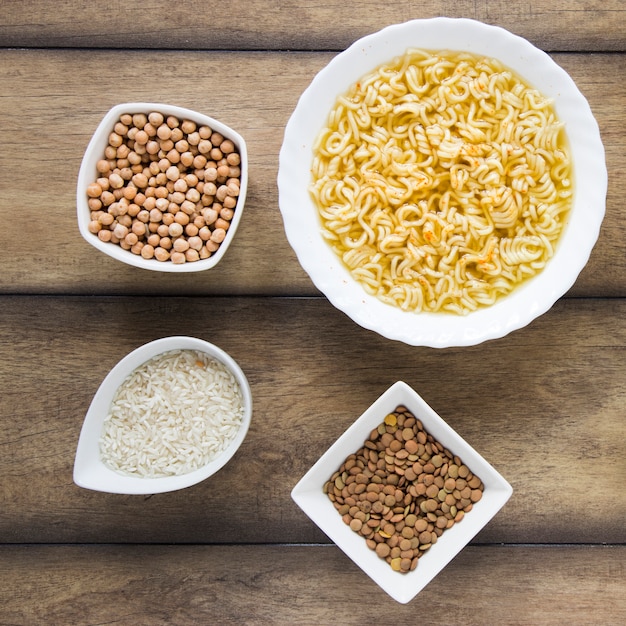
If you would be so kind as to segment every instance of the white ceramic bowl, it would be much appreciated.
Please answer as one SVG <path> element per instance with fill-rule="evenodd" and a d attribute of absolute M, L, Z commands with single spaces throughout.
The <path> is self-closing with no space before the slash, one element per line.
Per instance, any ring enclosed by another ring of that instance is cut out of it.
<path fill-rule="evenodd" d="M 222 258 L 232 242 L 241 219 L 246 199 L 248 180 L 248 160 L 246 143 L 241 135 L 221 122 L 206 115 L 182 107 L 158 103 L 131 102 L 116 105 L 107 112 L 95 131 L 87 147 L 79 170 L 76 196 L 78 224 L 80 232 L 86 241 L 99 250 L 113 258 L 132 266 L 144 269 L 165 272 L 196 272 L 213 268 Z M 104 242 L 88 230 L 90 212 L 87 202 L 87 186 L 97 178 L 96 164 L 103 156 L 110 134 L 122 113 L 149 113 L 156 110 L 166 116 L 171 114 L 181 120 L 188 119 L 200 125 L 206 125 L 233 141 L 239 151 L 241 162 L 240 192 L 234 214 L 225 238 L 216 252 L 206 259 L 179 264 L 168 261 L 160 262 L 154 259 L 146 259 L 123 249 L 118 245 Z"/>
<path fill-rule="evenodd" d="M 526 325 L 549 309 L 573 284 L 586 263 L 598 236 L 605 209 L 607 177 L 603 147 L 596 122 L 586 100 L 567 73 L 546 54 L 525 40 L 501 28 L 466 19 L 434 18 L 393 25 L 357 41 L 322 69 L 304 92 L 287 124 L 280 156 L 278 179 L 279 201 L 287 237 L 301 264 L 319 290 L 337 307 L 359 324 L 388 338 L 414 345 L 439 347 L 471 345 L 503 336 Z M 545 95 L 554 99 L 557 115 L 565 124 L 573 159 L 575 194 L 569 221 L 558 244 L 556 253 L 542 272 L 491 306 L 466 315 L 404 312 L 369 295 L 351 276 L 340 260 L 322 238 L 318 212 L 307 190 L 311 181 L 312 147 L 338 97 L 362 76 L 402 54 L 409 48 L 466 51 L 498 59 Z"/>
<path fill-rule="evenodd" d="M 497 513 L 511 496 L 513 488 L 490 464 L 437 415 L 415 391 L 404 382 L 398 381 L 377 399 L 339 438 L 321 457 L 292 490 L 292 498 L 326 535 L 374 581 L 395 600 L 406 604 L 429 583 Z M 458 456 L 484 484 L 483 497 L 461 521 L 445 531 L 435 544 L 421 556 L 416 569 L 404 574 L 392 570 L 389 564 L 367 546 L 363 537 L 350 529 L 322 489 L 324 485 L 350 454 L 360 449 L 372 430 L 382 423 L 386 415 L 394 411 L 400 405 L 405 406 L 422 422 L 424 429 L 453 454 Z"/>
<path fill-rule="evenodd" d="M 241 368 L 229 355 L 215 345 L 197 338 L 182 336 L 174 336 L 156 340 L 139 347 L 123 358 L 109 373 L 102 382 L 91 403 L 84 421 L 77 446 L 73 476 L 74 481 L 78 486 L 97 491 L 121 494 L 153 494 L 178 490 L 201 482 L 221 469 L 234 455 L 244 440 L 250 424 L 252 412 L 252 399 L 250 386 Z M 243 394 L 244 412 L 242 423 L 236 436 L 222 453 L 203 467 L 183 475 L 153 478 L 146 478 L 123 475 L 109 468 L 100 458 L 99 443 L 104 421 L 116 391 L 128 375 L 148 360 L 167 351 L 185 349 L 200 351 L 221 362 L 232 372 Z"/>

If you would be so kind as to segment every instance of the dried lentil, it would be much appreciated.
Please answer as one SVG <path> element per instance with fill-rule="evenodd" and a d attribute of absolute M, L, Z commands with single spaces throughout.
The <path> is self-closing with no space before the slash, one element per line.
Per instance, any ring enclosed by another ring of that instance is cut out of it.
<path fill-rule="evenodd" d="M 445 531 L 463 518 L 482 497 L 484 486 L 480 478 L 425 431 L 421 422 L 404 406 L 400 406 L 392 413 L 388 414 L 356 453 L 350 455 L 324 485 L 324 491 L 347 525 L 366 540 L 366 545 L 389 564 L 394 571 L 405 573 L 416 569 L 419 559 Z"/>

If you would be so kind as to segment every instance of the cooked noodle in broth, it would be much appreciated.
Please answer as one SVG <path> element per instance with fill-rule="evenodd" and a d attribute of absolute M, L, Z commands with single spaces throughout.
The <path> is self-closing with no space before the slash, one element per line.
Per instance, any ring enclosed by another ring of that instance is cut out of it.
<path fill-rule="evenodd" d="M 570 158 L 563 128 L 550 101 L 497 61 L 462 53 L 412 50 L 360 80 L 339 98 L 314 146 L 311 191 L 321 218 L 323 236 L 365 291 L 405 310 L 464 314 L 492 303 L 541 270 L 553 254 L 572 202 Z"/>

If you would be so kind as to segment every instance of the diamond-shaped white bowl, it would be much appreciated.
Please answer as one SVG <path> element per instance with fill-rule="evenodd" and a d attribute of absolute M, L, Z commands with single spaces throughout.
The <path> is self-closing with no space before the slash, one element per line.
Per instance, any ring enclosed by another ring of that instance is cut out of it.
<path fill-rule="evenodd" d="M 292 498 L 320 529 L 377 584 L 399 603 L 408 603 L 445 567 L 498 512 L 511 496 L 512 487 L 484 458 L 461 437 L 406 383 L 398 381 L 377 399 L 339 438 L 321 457 L 292 490 Z M 364 538 L 349 528 L 322 489 L 324 485 L 350 454 L 357 451 L 375 428 L 382 422 L 387 414 L 392 412 L 400 405 L 405 406 L 423 423 L 424 429 L 453 454 L 459 457 L 484 484 L 483 497 L 461 521 L 445 531 L 435 544 L 420 558 L 416 569 L 407 573 L 397 572 L 366 545 Z"/>

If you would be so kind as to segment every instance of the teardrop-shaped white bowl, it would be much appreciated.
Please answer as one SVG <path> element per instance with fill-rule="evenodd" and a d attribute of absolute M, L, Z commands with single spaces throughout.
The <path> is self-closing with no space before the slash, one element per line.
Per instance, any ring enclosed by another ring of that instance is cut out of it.
<path fill-rule="evenodd" d="M 252 399 L 250 386 L 244 373 L 234 359 L 218 347 L 204 340 L 185 336 L 174 336 L 156 340 L 139 347 L 123 358 L 106 376 L 96 393 L 87 412 L 80 434 L 75 459 L 73 477 L 75 484 L 81 487 L 97 491 L 120 494 L 154 494 L 182 489 L 201 482 L 221 469 L 234 455 L 244 440 L 250 424 L 252 412 Z M 117 389 L 134 370 L 153 357 L 168 351 L 186 349 L 200 351 L 221 362 L 232 372 L 242 392 L 244 408 L 242 423 L 236 436 L 222 453 L 206 465 L 194 471 L 181 475 L 153 478 L 148 478 L 123 475 L 105 465 L 100 456 L 99 442 L 105 418 Z"/>

